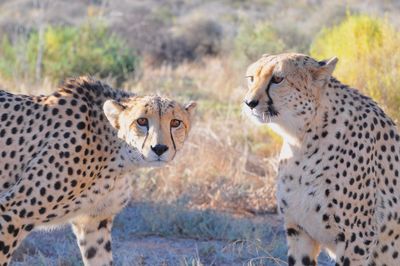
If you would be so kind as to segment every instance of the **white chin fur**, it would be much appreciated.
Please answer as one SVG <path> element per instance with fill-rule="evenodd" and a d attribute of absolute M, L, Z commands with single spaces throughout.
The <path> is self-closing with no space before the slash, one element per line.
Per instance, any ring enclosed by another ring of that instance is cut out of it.
<path fill-rule="evenodd" d="M 269 123 L 268 119 L 271 119 L 266 116 L 258 115 L 257 112 L 256 112 L 252 110 L 248 107 L 247 106 L 243 106 L 242 110 L 245 115 L 254 123 L 260 125 Z"/>
<path fill-rule="evenodd" d="M 147 161 L 146 159 L 145 163 L 146 161 L 147 166 L 152 167 L 159 167 L 163 166 L 168 162 L 166 161 L 157 161 L 159 160 L 153 161 Z"/>

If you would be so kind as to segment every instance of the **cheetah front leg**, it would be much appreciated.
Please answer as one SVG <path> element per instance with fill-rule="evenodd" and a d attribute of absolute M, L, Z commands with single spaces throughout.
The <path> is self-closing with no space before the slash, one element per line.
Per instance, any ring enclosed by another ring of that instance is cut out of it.
<path fill-rule="evenodd" d="M 30 230 L 32 228 L 26 228 L 22 225 L 17 216 L 7 212 L 5 213 L 1 213 L 0 218 L 0 265 L 3 266 L 8 265 L 11 259 L 11 257 L 14 251 L 18 246 L 23 239 L 27 234 L 26 229 Z"/>
<path fill-rule="evenodd" d="M 292 224 L 286 224 L 285 226 L 286 230 L 288 247 L 288 265 L 291 266 L 301 265 L 302 266 L 316 266 L 317 257 L 320 252 L 320 246 L 318 242 L 314 240 L 300 227 L 296 225 Z"/>
<path fill-rule="evenodd" d="M 373 238 L 368 236 L 373 235 L 373 232 L 366 229 L 358 228 L 362 230 L 355 230 L 357 229 L 354 225 L 352 233 L 346 234 L 342 233 L 341 240 L 340 242 L 337 242 L 335 253 L 336 257 L 336 261 L 335 266 L 356 266 L 379 265 L 395 265 L 393 264 L 384 264 L 386 263 L 378 264 L 368 263 L 368 256 L 371 255 L 370 250 L 370 245 L 374 245 Z"/>
<path fill-rule="evenodd" d="M 13 206 L 15 208 L 11 208 L 9 205 L 13 203 L 14 195 L 13 189 L 1 195 L 0 198 L 0 266 L 8 265 L 12 257 L 13 252 L 14 252 L 22 241 L 34 228 L 34 224 L 30 221 L 24 219 L 26 215 L 31 215 L 34 213 L 23 208 L 19 210 L 17 207 L 21 205 L 21 202 L 17 202 L 18 206 Z"/>
<path fill-rule="evenodd" d="M 91 265 L 95 266 L 108 265 L 112 265 L 111 238 L 111 231 L 113 219 L 114 216 L 108 217 L 79 216 L 72 221 L 72 227 L 77 239 L 84 263 L 85 266 Z"/>

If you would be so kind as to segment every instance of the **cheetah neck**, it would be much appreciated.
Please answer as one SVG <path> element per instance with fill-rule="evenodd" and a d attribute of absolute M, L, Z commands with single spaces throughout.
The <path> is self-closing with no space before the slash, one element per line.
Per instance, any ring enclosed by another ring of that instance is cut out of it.
<path fill-rule="evenodd" d="M 284 118 L 278 123 L 269 123 L 270 128 L 283 138 L 283 144 L 280 157 L 283 159 L 288 159 L 293 157 L 297 154 L 302 154 L 312 146 L 317 145 L 317 142 L 311 136 L 322 129 L 318 126 L 323 124 L 324 114 L 329 107 L 329 102 L 322 95 L 318 95 L 318 100 L 315 107 L 315 111 L 307 117 L 297 118 L 292 114 L 287 115 L 288 119 Z M 327 85 L 320 89 L 320 91 L 325 91 Z"/>
<path fill-rule="evenodd" d="M 268 124 L 271 129 L 283 138 L 283 142 L 287 144 L 287 145 L 291 147 L 296 148 L 300 147 L 302 142 L 302 138 L 301 134 L 302 130 L 300 128 L 296 127 L 290 127 L 286 126 L 276 123 L 271 123 L 269 124 Z"/>
<path fill-rule="evenodd" d="M 314 114 L 306 119 L 302 118 L 295 119 L 291 118 L 292 119 L 287 119 L 283 118 L 279 123 L 270 123 L 268 124 L 271 129 L 278 134 L 283 138 L 283 142 L 294 152 L 297 150 L 301 150 L 304 145 L 308 140 L 308 136 L 311 129 L 309 129 L 316 126 L 314 125 L 318 125 L 318 121 L 321 119 L 319 112 L 315 112 Z"/>

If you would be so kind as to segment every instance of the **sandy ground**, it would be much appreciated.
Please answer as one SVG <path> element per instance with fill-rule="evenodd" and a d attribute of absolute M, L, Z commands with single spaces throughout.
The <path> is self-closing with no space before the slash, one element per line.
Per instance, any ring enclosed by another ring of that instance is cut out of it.
<path fill-rule="evenodd" d="M 181 238 L 173 236 L 163 237 L 141 231 L 141 227 L 137 225 L 143 222 L 138 213 L 143 206 L 138 206 L 133 204 L 125 208 L 115 221 L 113 231 L 113 241 L 112 246 L 115 265 L 245 265 L 286 265 L 286 249 L 283 229 L 279 218 L 275 215 L 269 215 L 255 218 L 259 223 L 261 218 L 267 226 L 271 227 L 271 233 L 266 238 L 258 242 L 236 241 L 228 241 L 208 239 Z M 76 244 L 76 240 L 69 226 L 49 232 L 34 232 L 27 238 L 16 252 L 13 259 L 12 266 L 33 265 L 82 265 L 79 249 Z M 319 265 L 330 266 L 334 264 L 325 256 L 321 256 Z"/>

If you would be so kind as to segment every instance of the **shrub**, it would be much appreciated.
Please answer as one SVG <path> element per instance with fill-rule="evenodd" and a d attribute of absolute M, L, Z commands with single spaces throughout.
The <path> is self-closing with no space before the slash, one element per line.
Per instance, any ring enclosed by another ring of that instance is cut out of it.
<path fill-rule="evenodd" d="M 29 34 L 26 40 L 21 39 L 13 44 L 9 40 L 6 35 L 2 40 L 0 50 L 0 72 L 2 76 L 7 78 L 16 77 L 32 79 L 37 75 L 37 68 L 41 67 L 41 76 L 45 76 L 54 80 L 63 79 L 69 76 L 86 75 L 98 75 L 102 78 L 111 76 L 116 79 L 119 83 L 123 81 L 133 72 L 137 62 L 137 58 L 132 50 L 125 47 L 123 41 L 119 38 L 109 33 L 106 27 L 101 24 L 86 23 L 79 27 L 63 26 L 50 26 L 45 29 L 42 40 L 40 42 L 39 32 L 34 31 Z M 42 59 L 38 61 L 39 51 L 42 43 Z"/>
<path fill-rule="evenodd" d="M 150 53 L 155 50 L 159 49 L 162 43 L 168 35 L 168 29 L 172 23 L 173 16 L 169 11 L 168 4 L 154 8 L 152 4 L 148 5 L 145 4 L 141 5 L 137 5 L 130 1 L 109 1 L 110 8 L 125 15 L 110 18 L 110 26 L 113 32 L 124 38 L 129 46 L 134 48 L 136 52 L 142 56 Z"/>
<path fill-rule="evenodd" d="M 221 42 L 223 35 L 223 31 L 221 26 L 217 22 L 210 20 L 199 20 L 188 24 L 184 29 L 184 37 L 187 44 L 194 52 L 196 57 L 209 56 L 207 55 L 214 56 L 220 53 L 221 47 Z"/>
<path fill-rule="evenodd" d="M 344 21 L 335 27 L 324 29 L 314 41 L 311 47 L 311 55 L 317 58 L 322 59 L 336 56 L 340 59 L 334 74 L 344 82 L 362 90 L 376 100 L 385 107 L 390 115 L 396 119 L 400 118 L 400 83 L 398 83 L 398 78 L 400 74 L 400 55 L 397 50 L 400 45 L 400 39 L 399 32 L 385 20 L 374 18 L 364 15 L 348 15 Z"/>
<path fill-rule="evenodd" d="M 154 65 L 169 64 L 176 65 L 183 62 L 188 62 L 201 59 L 206 56 L 217 56 L 221 51 L 221 44 L 223 36 L 223 31 L 221 26 L 215 21 L 204 19 L 199 19 L 195 21 L 179 27 L 176 33 L 170 32 L 164 35 L 164 37 L 159 46 L 153 48 L 153 50 L 149 52 L 150 63 Z"/>
<path fill-rule="evenodd" d="M 246 64 L 259 58 L 262 54 L 269 53 L 281 53 L 285 48 L 285 43 L 280 39 L 278 35 L 272 27 L 267 23 L 263 23 L 253 24 L 249 22 L 243 22 L 240 27 L 237 35 L 234 42 L 234 54 L 238 59 L 242 61 Z"/>

